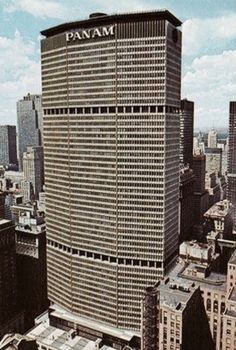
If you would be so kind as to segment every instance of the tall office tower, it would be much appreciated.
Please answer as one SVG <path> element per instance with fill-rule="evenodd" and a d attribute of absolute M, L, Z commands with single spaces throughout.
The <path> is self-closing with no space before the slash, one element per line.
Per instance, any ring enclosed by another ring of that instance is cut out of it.
<path fill-rule="evenodd" d="M 208 136 L 208 148 L 217 148 L 217 134 L 216 130 L 213 129 L 209 131 Z"/>
<path fill-rule="evenodd" d="M 39 193 L 42 191 L 43 187 L 44 176 L 43 165 L 43 147 L 27 147 L 27 152 L 23 152 L 23 164 L 24 182 L 32 184 L 32 195 L 33 199 L 38 199 L 39 197 Z M 32 198 L 27 198 L 30 199 Z"/>
<path fill-rule="evenodd" d="M 18 139 L 18 150 L 19 168 L 22 172 L 23 166 L 23 153 L 27 151 L 27 147 L 32 146 L 40 146 L 42 143 L 42 106 L 41 95 L 33 95 L 29 94 L 22 99 L 17 102 L 17 117 Z"/>
<path fill-rule="evenodd" d="M 192 168 L 193 162 L 193 136 L 194 120 L 194 103 L 186 99 L 182 99 L 184 100 L 181 100 L 180 121 L 180 162 L 184 164 L 184 165 L 189 164 L 190 168 Z"/>
<path fill-rule="evenodd" d="M 23 321 L 24 323 L 24 314 L 18 311 L 17 288 L 16 258 L 15 237 L 15 229 L 13 221 L 2 219 L 0 221 L 0 339 L 6 333 L 14 331 L 22 331 Z"/>
<path fill-rule="evenodd" d="M 34 325 L 34 319 L 47 309 L 48 305 L 47 296 L 46 256 L 46 225 L 43 217 L 38 216 L 35 211 L 32 215 L 29 211 L 22 211 L 15 229 L 16 237 L 16 251 L 17 271 L 18 281 L 19 301 L 21 309 L 25 311 L 25 331 Z"/>
<path fill-rule="evenodd" d="M 12 164 L 16 165 L 17 163 L 16 139 L 16 127 L 12 125 L 0 125 L 0 165 L 4 165 L 4 166 Z"/>
<path fill-rule="evenodd" d="M 227 193 L 227 197 L 234 207 L 233 211 L 233 215 L 234 225 L 236 225 L 236 101 L 232 102 L 230 102 L 229 111 L 229 131 L 228 152 L 228 173 L 227 178 L 228 184 Z"/>
<path fill-rule="evenodd" d="M 179 187 L 180 185 L 179 191 L 180 189 L 179 198 L 179 238 L 181 242 L 190 239 L 192 233 L 192 229 L 194 224 L 194 189 L 195 177 L 192 169 L 190 169 L 188 165 L 180 169 L 180 180 Z"/>
<path fill-rule="evenodd" d="M 177 255 L 178 247 L 179 136 L 180 81 L 181 65 L 181 33 L 177 28 L 182 23 L 166 10 L 152 12 L 114 15 L 94 14 L 87 20 L 64 24 L 41 32 L 46 38 L 41 42 L 44 122 L 45 173 L 47 223 L 49 299 L 73 314 L 98 320 L 119 328 L 138 330 L 140 326 L 140 303 L 145 287 L 164 275 L 169 265 Z"/>
<path fill-rule="evenodd" d="M 203 222 L 203 216 L 209 207 L 209 195 L 208 190 L 207 192 L 205 188 L 206 186 L 205 182 L 206 164 L 206 157 L 200 149 L 196 150 L 193 156 L 193 169 L 195 177 L 194 188 L 194 224 L 199 224 Z"/>
<path fill-rule="evenodd" d="M 206 163 L 206 158 L 202 151 L 199 149 L 194 153 L 193 158 L 193 168 L 196 179 L 194 186 L 194 192 L 203 193 L 205 190 L 205 183 Z"/>

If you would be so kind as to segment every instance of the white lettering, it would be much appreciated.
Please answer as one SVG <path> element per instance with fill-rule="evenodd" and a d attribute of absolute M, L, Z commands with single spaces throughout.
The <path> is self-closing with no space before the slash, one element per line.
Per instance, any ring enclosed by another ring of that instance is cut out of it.
<path fill-rule="evenodd" d="M 74 35 L 71 31 L 70 33 L 66 33 L 66 40 L 67 42 L 71 40 L 69 39 L 72 39 Z"/>
<path fill-rule="evenodd" d="M 114 34 L 114 29 L 115 25 L 108 27 L 97 28 L 85 30 L 76 31 L 74 32 L 70 32 L 66 33 L 66 41 L 69 42 L 72 40 L 74 41 L 76 40 L 80 40 L 93 38 L 100 37 L 109 36 L 113 36 Z"/>
<path fill-rule="evenodd" d="M 95 28 L 92 35 L 92 38 L 95 38 L 96 36 L 101 37 L 102 35 L 99 29 L 97 28 Z"/>
<path fill-rule="evenodd" d="M 103 27 L 102 30 L 102 35 L 105 36 L 114 35 L 114 26 L 109 26 L 111 27 L 106 28 L 108 27 Z"/>
<path fill-rule="evenodd" d="M 80 33 L 81 32 L 75 32 L 74 35 L 73 40 L 79 39 L 80 41 L 82 38 L 82 37 Z"/>
<path fill-rule="evenodd" d="M 88 40 L 90 37 L 90 30 L 86 31 L 87 30 L 83 30 L 82 33 L 82 38 L 85 39 L 87 38 Z"/>

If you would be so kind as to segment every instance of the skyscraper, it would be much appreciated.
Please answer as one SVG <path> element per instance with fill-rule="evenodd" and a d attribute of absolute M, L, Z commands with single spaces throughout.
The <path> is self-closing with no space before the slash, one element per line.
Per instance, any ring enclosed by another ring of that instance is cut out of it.
<path fill-rule="evenodd" d="M 213 129 L 209 131 L 208 136 L 208 148 L 217 148 L 217 132 Z"/>
<path fill-rule="evenodd" d="M 184 165 L 189 164 L 189 165 L 191 169 L 193 165 L 193 143 L 194 115 L 194 103 L 186 99 L 182 99 L 184 100 L 181 100 L 180 121 L 180 162 L 184 164 Z"/>
<path fill-rule="evenodd" d="M 4 165 L 4 166 L 12 164 L 16 165 L 17 163 L 16 141 L 16 127 L 12 125 L 0 125 L 0 165 Z"/>
<path fill-rule="evenodd" d="M 181 33 L 178 28 L 182 23 L 167 10 L 152 12 L 114 15 L 94 14 L 87 20 L 64 24 L 41 32 L 46 38 L 41 42 L 44 122 L 45 172 L 48 251 L 49 299 L 74 314 L 102 321 L 119 328 L 140 329 L 140 301 L 145 287 L 164 275 L 166 270 L 178 253 L 179 140 L 180 76 L 181 70 Z"/>
<path fill-rule="evenodd" d="M 32 184 L 33 195 L 33 199 L 37 199 L 39 198 L 39 194 L 42 190 L 43 186 L 43 176 L 44 178 L 43 169 L 43 147 L 27 147 L 27 152 L 23 152 L 23 163 L 24 181 Z"/>
<path fill-rule="evenodd" d="M 18 149 L 19 167 L 22 172 L 23 165 L 22 162 L 23 157 L 23 153 L 27 151 L 27 147 L 32 146 L 40 146 L 42 143 L 42 138 L 41 134 L 42 130 L 42 108 L 41 95 L 33 95 L 29 94 L 22 99 L 17 102 L 17 116 L 18 138 Z"/>
<path fill-rule="evenodd" d="M 194 224 L 198 224 L 202 223 L 204 219 L 203 216 L 206 211 L 209 207 L 209 194 L 206 190 L 205 176 L 206 170 L 206 157 L 200 149 L 196 150 L 193 156 L 193 169 L 195 177 L 194 188 Z"/>
<path fill-rule="evenodd" d="M 227 197 L 234 207 L 233 212 L 234 226 L 236 223 L 236 101 L 232 102 L 230 102 L 229 111 L 229 132 L 228 153 L 228 177 L 227 175 L 228 180 Z"/>

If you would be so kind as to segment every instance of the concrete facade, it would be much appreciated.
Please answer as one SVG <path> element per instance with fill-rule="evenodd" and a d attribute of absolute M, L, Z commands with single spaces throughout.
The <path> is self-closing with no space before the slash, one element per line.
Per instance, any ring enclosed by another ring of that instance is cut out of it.
<path fill-rule="evenodd" d="M 140 304 L 145 287 L 164 275 L 168 266 L 177 255 L 178 247 L 179 144 L 179 124 L 181 57 L 181 42 L 180 21 L 166 10 L 143 13 L 112 15 L 95 15 L 84 21 L 69 23 L 43 31 L 44 38 L 41 43 L 44 125 L 46 209 L 47 217 L 49 299 L 74 314 L 96 319 L 119 328 L 140 330 Z"/>

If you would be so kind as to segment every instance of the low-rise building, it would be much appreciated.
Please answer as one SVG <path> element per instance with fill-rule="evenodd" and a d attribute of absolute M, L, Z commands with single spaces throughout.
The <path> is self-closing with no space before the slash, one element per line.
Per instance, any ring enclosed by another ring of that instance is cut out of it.
<path fill-rule="evenodd" d="M 204 215 L 205 219 L 210 222 L 212 227 L 213 227 L 214 231 L 220 234 L 220 238 L 232 238 L 233 225 L 232 212 L 232 206 L 228 200 L 223 200 L 216 203 L 207 210 Z"/>
<path fill-rule="evenodd" d="M 196 242 L 184 242 L 180 247 L 180 255 L 178 264 L 170 271 L 169 275 L 170 279 L 179 279 L 180 283 L 193 282 L 196 287 L 200 287 L 201 294 L 203 298 L 204 304 L 216 350 L 234 350 L 234 343 L 236 340 L 236 333 L 234 329 L 235 325 L 233 317 L 235 288 L 236 284 L 236 250 L 232 255 L 228 263 L 227 273 L 220 273 L 215 268 L 219 265 L 215 263 L 219 259 L 219 255 L 224 255 L 224 251 L 218 249 L 221 244 L 229 245 L 230 241 L 222 239 L 219 232 L 215 233 L 211 232 L 207 240 L 207 244 L 202 245 Z M 235 246 L 235 242 L 231 241 L 231 249 Z M 198 260 L 201 255 L 202 259 Z M 230 326 L 233 329 L 229 330 Z"/>
<path fill-rule="evenodd" d="M 16 252 L 15 245 L 15 229 L 13 221 L 2 219 L 0 221 L 0 338 L 7 332 L 18 332 L 23 330 L 24 322 L 24 315 L 23 311 L 19 307 L 18 303 L 17 286 Z"/>
<path fill-rule="evenodd" d="M 165 280 L 152 287 L 147 288 L 142 307 L 143 311 L 142 328 L 142 345 L 141 350 L 146 350 L 150 349 L 157 350 L 203 350 L 214 349 L 214 345 L 211 334 L 201 294 L 199 286 L 190 281 L 186 281 L 177 277 L 169 278 L 168 276 Z"/>
<path fill-rule="evenodd" d="M 20 308 L 25 311 L 25 330 L 27 330 L 34 325 L 34 319 L 40 314 L 47 309 L 48 305 L 47 294 L 47 280 L 46 257 L 46 225 L 43 217 L 38 216 L 36 212 L 25 211 L 20 214 L 18 222 L 15 229 L 16 237 L 16 254 L 17 268 L 18 286 L 19 302 Z"/>

